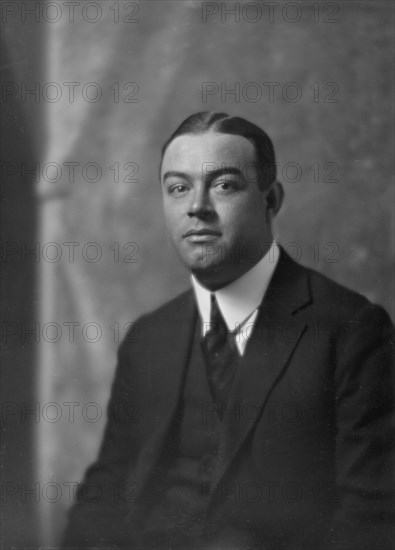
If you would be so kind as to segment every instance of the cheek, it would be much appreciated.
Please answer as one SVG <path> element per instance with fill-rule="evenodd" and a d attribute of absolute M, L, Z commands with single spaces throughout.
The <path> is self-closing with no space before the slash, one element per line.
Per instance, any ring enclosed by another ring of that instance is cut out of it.
<path fill-rule="evenodd" d="M 168 202 L 164 201 L 163 205 L 163 209 L 165 221 L 167 228 L 170 229 L 174 228 L 177 224 L 177 220 L 179 217 L 177 213 L 177 210 L 173 204 L 169 204 Z"/>
<path fill-rule="evenodd" d="M 183 220 L 183 216 L 173 209 L 164 212 L 165 216 L 165 224 L 167 232 L 173 242 L 177 246 L 185 246 L 185 242 L 182 238 L 182 236 L 185 232 L 187 228 Z"/>
<path fill-rule="evenodd" d="M 217 206 L 217 212 L 224 226 L 232 233 L 238 233 L 242 231 L 254 232 L 257 229 L 264 223 L 265 217 L 265 212 L 257 197 L 257 200 L 239 201 L 232 204 L 222 204 Z"/>

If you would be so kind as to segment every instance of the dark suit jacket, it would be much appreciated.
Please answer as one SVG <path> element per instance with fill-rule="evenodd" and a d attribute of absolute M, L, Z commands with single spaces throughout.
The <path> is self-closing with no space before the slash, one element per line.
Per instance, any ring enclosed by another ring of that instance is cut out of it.
<path fill-rule="evenodd" d="M 385 311 L 361 296 L 294 262 L 283 252 L 265 296 L 251 339 L 247 344 L 244 366 L 238 370 L 228 400 L 218 467 L 212 484 L 201 491 L 208 504 L 208 523 L 217 530 L 216 541 L 208 548 L 286 550 L 308 549 L 385 550 L 392 548 L 391 524 L 394 520 L 393 493 L 394 463 L 390 461 L 394 435 L 391 414 L 393 407 L 394 338 L 392 325 Z M 141 520 L 143 495 L 147 482 L 163 459 L 163 451 L 174 421 L 191 343 L 194 323 L 198 315 L 193 293 L 189 290 L 152 313 L 140 318 L 120 346 L 105 435 L 98 460 L 89 470 L 71 512 L 64 544 L 71 547 L 107 546 L 133 548 L 135 528 Z M 213 403 L 202 403 L 203 414 L 213 414 Z"/>

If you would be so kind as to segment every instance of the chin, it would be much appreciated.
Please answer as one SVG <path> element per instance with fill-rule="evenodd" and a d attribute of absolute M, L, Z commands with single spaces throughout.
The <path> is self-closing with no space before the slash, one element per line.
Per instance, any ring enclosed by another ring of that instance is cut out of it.
<path fill-rule="evenodd" d="M 197 246 L 195 250 L 179 250 L 179 256 L 182 262 L 188 269 L 192 271 L 197 270 L 204 271 L 208 269 L 212 269 L 211 265 L 212 266 L 218 264 L 220 261 L 220 257 L 215 257 L 218 255 L 209 255 L 201 248 Z"/>
<path fill-rule="evenodd" d="M 184 264 L 191 272 L 196 273 L 209 273 L 215 271 L 215 266 L 214 266 L 206 261 L 204 261 L 200 259 L 198 260 L 194 259 L 194 260 L 189 259 L 183 261 Z"/>
<path fill-rule="evenodd" d="M 199 279 L 205 280 L 212 279 L 216 279 L 220 273 L 222 273 L 223 269 L 223 265 L 219 262 L 211 261 L 212 262 L 202 261 L 195 261 L 186 265 L 192 273 Z"/>

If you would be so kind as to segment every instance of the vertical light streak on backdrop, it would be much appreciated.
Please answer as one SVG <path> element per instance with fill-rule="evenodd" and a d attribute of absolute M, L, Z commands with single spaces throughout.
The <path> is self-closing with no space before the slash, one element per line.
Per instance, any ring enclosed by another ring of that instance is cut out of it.
<path fill-rule="evenodd" d="M 93 24 L 81 19 L 72 24 L 65 18 L 49 28 L 47 69 L 44 81 L 57 83 L 61 87 L 62 97 L 46 105 L 46 122 L 49 146 L 44 159 L 39 191 L 41 224 L 39 238 L 42 255 L 40 266 L 40 323 L 41 331 L 37 393 L 43 414 L 37 426 L 37 465 L 40 488 L 41 540 L 44 545 L 55 544 L 75 487 L 86 467 L 96 456 L 105 419 L 106 406 L 115 362 L 115 349 L 125 333 L 123 329 L 147 304 L 145 298 L 139 297 L 138 286 L 142 279 L 142 255 L 158 239 L 160 219 L 155 220 L 151 229 L 146 226 L 144 212 L 157 211 L 157 199 L 150 199 L 151 187 L 156 187 L 157 167 L 148 161 L 152 132 L 166 108 L 173 81 L 185 60 L 185 50 L 178 45 L 185 42 L 188 29 L 185 21 L 193 3 L 186 2 L 175 11 L 157 5 L 156 16 L 169 21 L 158 33 L 156 18 L 144 17 L 144 21 L 132 27 L 114 23 L 111 11 L 104 11 L 100 22 Z M 114 242 L 122 250 L 125 243 L 137 241 L 140 255 L 137 263 L 126 263 L 114 257 Z M 123 91 L 124 82 L 137 81 L 140 93 L 137 103 L 125 103 L 121 100 L 130 92 L 130 86 Z M 128 183 L 121 168 L 133 161 L 139 168 L 139 183 Z M 116 182 L 110 169 L 116 162 L 121 170 L 121 182 Z M 152 304 L 164 291 L 157 283 L 151 294 Z M 64 82 L 77 83 L 72 101 Z M 119 83 L 120 101 L 113 95 L 114 83 Z M 119 63 L 119 56 L 126 48 L 132 53 Z M 68 163 L 75 163 L 75 177 L 71 176 Z M 151 33 L 151 41 L 142 41 L 143 33 Z M 143 173 L 143 166 L 152 166 L 152 174 Z M 91 101 L 98 89 L 102 96 L 96 101 Z M 101 175 L 97 180 L 94 169 L 100 167 Z"/>
<path fill-rule="evenodd" d="M 96 82 L 102 88 L 104 74 L 110 63 L 109 57 L 116 49 L 114 35 L 103 36 L 99 46 L 96 39 L 98 28 L 83 22 L 74 23 L 80 35 L 77 41 L 78 55 L 72 61 L 71 56 L 76 54 L 71 44 L 70 21 L 64 19 L 60 24 L 50 27 L 47 82 L 54 82 L 61 86 L 62 96 L 59 101 L 47 105 L 47 122 L 49 147 L 43 166 L 54 166 L 55 173 L 61 167 L 62 173 L 60 179 L 48 172 L 40 187 L 41 213 L 40 244 L 43 250 L 62 251 L 60 260 L 52 262 L 50 255 L 40 263 L 41 307 L 40 326 L 50 328 L 42 335 L 40 348 L 38 392 L 40 404 L 56 403 L 55 407 L 43 409 L 49 413 L 38 425 L 38 479 L 42 488 L 49 487 L 55 482 L 62 490 L 62 501 L 67 504 L 69 492 L 63 482 L 74 484 L 81 476 L 81 471 L 75 471 L 74 466 L 78 461 L 78 448 L 85 463 L 91 459 L 89 431 L 84 425 L 76 434 L 69 407 L 63 403 L 86 403 L 91 378 L 99 375 L 112 363 L 111 348 L 105 334 L 95 342 L 90 342 L 69 334 L 66 323 L 78 323 L 77 329 L 93 322 L 95 326 L 103 326 L 105 314 L 101 318 L 95 308 L 101 301 L 95 296 L 97 283 L 84 274 L 84 266 L 79 258 L 72 262 L 65 254 L 63 242 L 78 242 L 83 239 L 84 231 L 77 220 L 76 231 L 70 231 L 70 221 L 76 201 L 80 200 L 78 185 L 84 184 L 77 174 L 75 179 L 64 171 L 64 162 L 81 162 L 77 144 L 89 121 L 94 103 L 87 102 L 79 92 L 72 101 L 65 93 L 63 82 L 77 82 L 80 89 L 87 82 Z M 44 544 L 51 544 L 53 535 L 53 497 L 56 503 L 56 493 L 44 492 L 41 502 L 41 539 Z M 53 411 L 61 410 L 61 418 L 56 422 L 51 422 Z M 55 332 L 61 327 L 61 335 L 59 342 L 50 327 L 54 327 Z M 89 427 L 96 432 L 101 428 L 100 422 Z M 73 377 L 73 372 L 81 369 L 80 373 Z M 57 243 L 53 246 L 46 248 L 47 243 Z M 77 383 L 79 375 L 84 384 Z M 92 380 L 93 387 L 98 382 Z M 59 460 L 62 455 L 65 461 Z"/>
<path fill-rule="evenodd" d="M 42 179 L 38 187 L 39 209 L 39 227 L 38 234 L 40 249 L 44 243 L 59 241 L 61 234 L 61 213 L 66 193 L 71 191 L 65 186 L 56 182 L 52 184 Z M 59 267 L 56 262 L 52 263 L 41 258 L 38 280 L 39 286 L 39 318 L 40 326 L 47 326 L 57 320 L 57 300 L 59 285 L 57 278 Z M 58 362 L 57 346 L 43 338 L 41 334 L 38 358 L 37 395 L 40 405 L 50 402 L 57 401 L 52 390 L 55 374 L 54 369 Z M 41 421 L 36 426 L 36 460 L 37 478 L 41 488 L 54 478 L 54 472 L 51 457 L 53 453 L 53 435 L 51 431 L 51 424 L 41 417 Z M 58 62 L 61 45 L 59 30 L 59 26 L 54 27 L 50 26 L 47 30 L 47 43 L 45 65 L 45 81 L 56 81 L 56 66 Z M 44 159 L 53 162 L 54 148 L 59 146 L 56 139 L 57 119 L 55 111 L 57 104 L 50 103 L 44 114 L 48 147 Z M 42 544 L 49 544 L 51 529 L 51 510 L 48 502 L 40 498 L 40 506 L 39 539 Z"/>

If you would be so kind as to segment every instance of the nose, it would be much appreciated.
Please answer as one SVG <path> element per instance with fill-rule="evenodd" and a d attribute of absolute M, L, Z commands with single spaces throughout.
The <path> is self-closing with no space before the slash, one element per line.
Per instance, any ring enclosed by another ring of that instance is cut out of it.
<path fill-rule="evenodd" d="M 191 217 L 208 217 L 213 214 L 214 210 L 209 194 L 208 190 L 202 187 L 196 187 L 191 194 L 191 200 L 189 204 L 188 211 L 188 215 Z"/>

